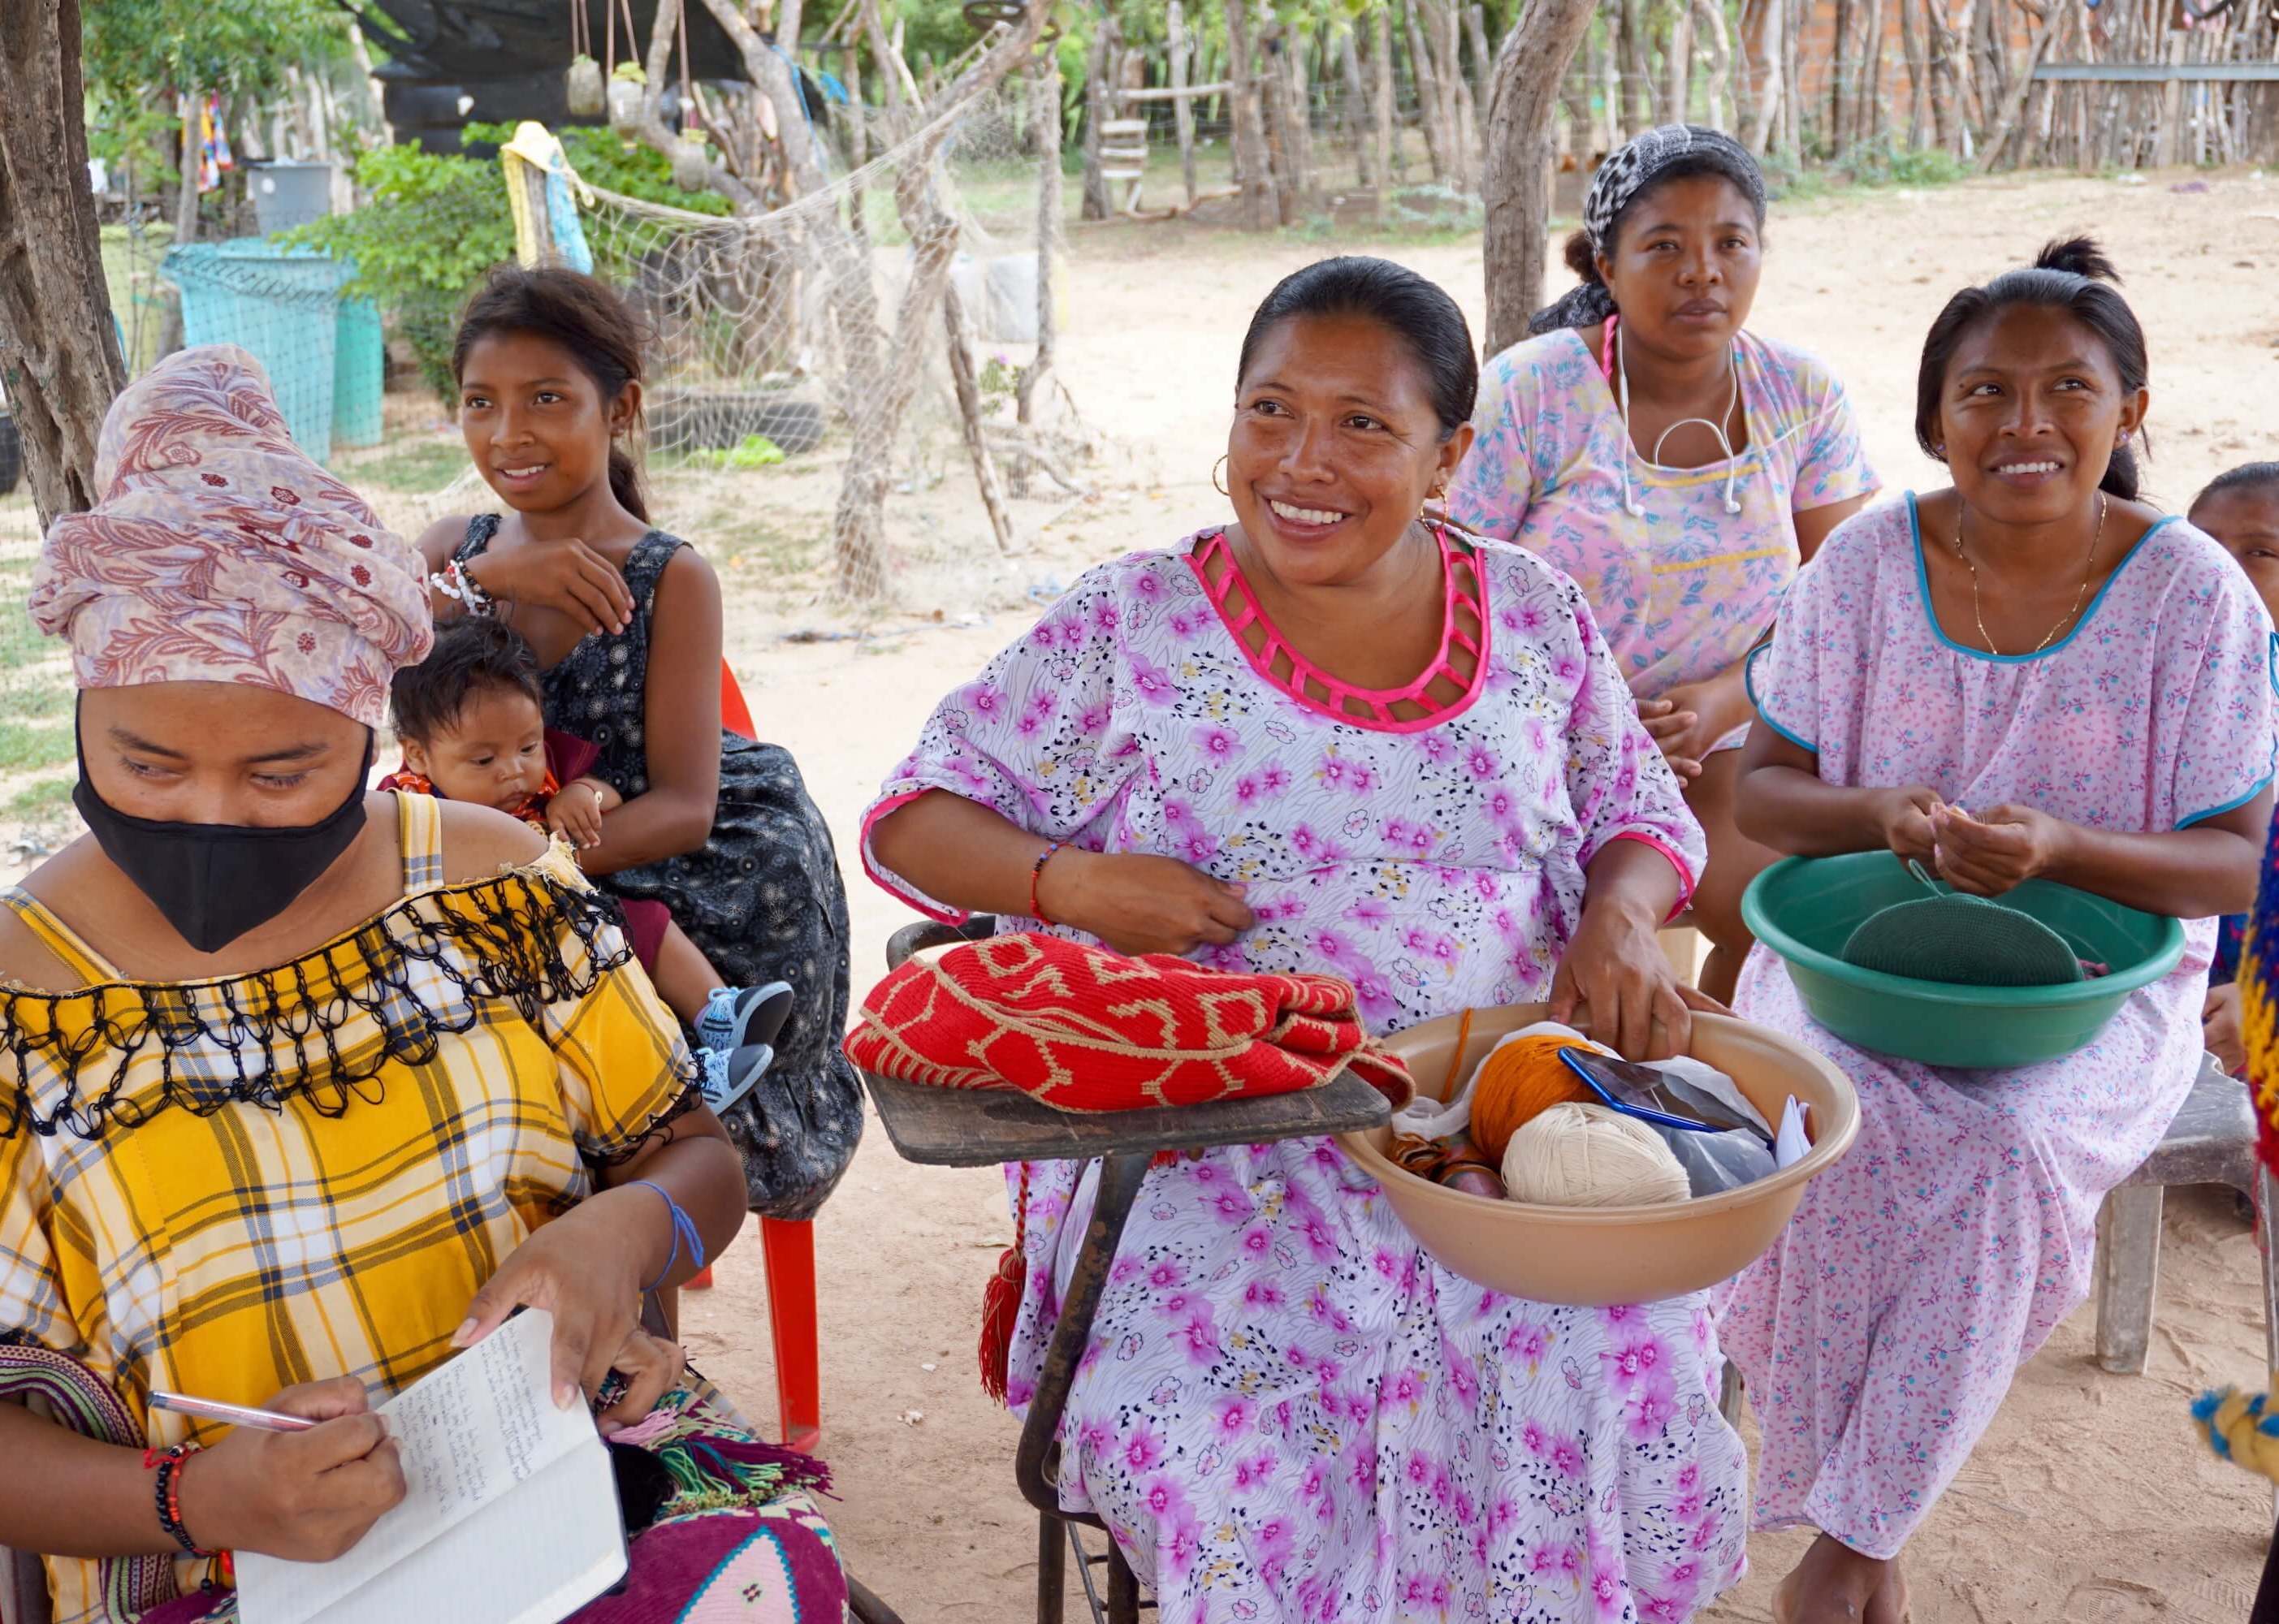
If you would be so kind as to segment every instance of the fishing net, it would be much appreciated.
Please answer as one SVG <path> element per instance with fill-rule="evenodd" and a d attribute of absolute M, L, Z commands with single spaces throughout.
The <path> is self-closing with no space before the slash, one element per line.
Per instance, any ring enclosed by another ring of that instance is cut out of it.
<path fill-rule="evenodd" d="M 816 133 L 833 179 L 790 204 L 762 214 L 717 214 L 577 183 L 578 226 L 595 272 L 626 292 L 648 328 L 647 472 L 656 522 L 700 544 L 718 562 L 763 567 L 793 591 L 867 604 L 975 607 L 1003 594 L 1020 571 L 1009 561 L 1028 534 L 1084 493 L 1083 465 L 1100 448 L 1056 379 L 1038 376 L 1024 414 L 1020 389 L 1054 314 L 1040 308 L 1062 242 L 1055 110 L 1040 106 L 1057 79 L 1022 73 L 959 103 L 917 116 L 838 104 Z M 414 530 L 441 516 L 495 506 L 470 468 L 442 485 L 395 496 L 390 517 Z M 948 295 L 904 308 L 922 255 L 948 250 Z M 979 501 L 977 445 L 994 474 L 993 502 Z M 873 494 L 876 525 L 848 517 Z"/>

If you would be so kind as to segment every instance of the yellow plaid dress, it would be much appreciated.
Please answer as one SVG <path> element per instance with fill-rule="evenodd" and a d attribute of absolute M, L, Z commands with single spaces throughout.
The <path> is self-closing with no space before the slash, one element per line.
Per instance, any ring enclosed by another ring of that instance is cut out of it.
<path fill-rule="evenodd" d="M 254 1405 L 289 1384 L 349 1374 L 384 1397 L 439 1365 L 471 1297 L 521 1241 L 594 1190 L 593 1168 L 625 1158 L 695 1096 L 678 1024 L 628 958 L 618 926 L 559 846 L 538 862 L 481 882 L 443 885 L 435 802 L 400 795 L 405 896 L 349 935 L 276 970 L 200 984 L 129 984 L 41 904 L 19 890 L 2 899 L 88 985 L 62 996 L 0 987 L 0 1394 L 12 1367 L 75 1361 L 109 1388 L 115 1443 L 203 1441 L 220 1429 L 145 1406 L 154 1386 Z M 58 1624 L 127 1617 L 168 1587 L 157 1564 L 53 1560 L 48 1565 Z M 173 1577 L 188 1590 L 204 1579 L 203 1563 L 184 1561 Z"/>

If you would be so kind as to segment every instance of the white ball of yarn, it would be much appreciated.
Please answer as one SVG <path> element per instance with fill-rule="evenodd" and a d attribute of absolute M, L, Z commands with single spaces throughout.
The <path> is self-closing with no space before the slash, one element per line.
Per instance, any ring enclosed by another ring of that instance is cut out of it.
<path fill-rule="evenodd" d="M 1599 1104 L 1562 1103 L 1545 1109 L 1518 1129 L 1508 1145 L 1501 1170 L 1508 1199 L 1539 1204 L 1585 1207 L 1661 1204 L 1685 1199 L 1691 1191 L 1688 1177 L 1674 1152 L 1645 1122 Z"/>

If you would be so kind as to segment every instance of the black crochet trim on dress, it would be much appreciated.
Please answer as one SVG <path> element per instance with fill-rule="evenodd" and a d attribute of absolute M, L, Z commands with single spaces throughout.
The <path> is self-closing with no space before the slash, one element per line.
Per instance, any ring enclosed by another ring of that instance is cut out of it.
<path fill-rule="evenodd" d="M 202 983 L 104 984 L 60 994 L 0 985 L 0 1141 L 24 1132 L 98 1141 L 112 1125 L 131 1130 L 172 1107 L 203 1117 L 243 1103 L 275 1111 L 295 1099 L 327 1118 L 383 1097 L 380 1076 L 388 1066 L 431 1064 L 443 1038 L 473 1030 L 487 1002 L 507 1001 L 534 1029 L 546 1006 L 582 999 L 633 957 L 623 934 L 605 946 L 601 932 L 623 919 L 614 898 L 530 869 L 519 868 L 485 880 L 438 888 L 406 898 L 327 946 L 274 969 Z M 684 1057 L 677 1097 L 628 1141 L 602 1148 L 580 1141 L 579 1156 L 595 1168 L 625 1162 L 702 1099 L 694 1063 Z M 52 1110 L 35 1112 L 27 1084 L 36 1061 L 59 1076 Z M 429 969 L 457 994 L 437 1007 L 413 985 L 413 967 Z M 134 1061 L 156 1045 L 160 1076 L 157 1087 L 128 1085 Z M 380 1038 L 345 1052 L 340 1034 L 359 1015 Z M 565 937 L 585 949 L 577 964 L 565 955 Z"/>

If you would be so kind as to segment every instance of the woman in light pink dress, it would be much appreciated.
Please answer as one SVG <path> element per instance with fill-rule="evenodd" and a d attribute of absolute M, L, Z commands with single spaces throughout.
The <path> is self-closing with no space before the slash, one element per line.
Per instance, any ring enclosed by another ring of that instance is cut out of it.
<path fill-rule="evenodd" d="M 1752 684 L 1762 722 L 1747 744 L 1738 807 L 1743 829 L 1778 851 L 1816 855 L 1885 847 L 1930 866 L 1961 892 L 1994 896 L 2037 876 L 2188 922 L 2186 954 L 2171 976 L 2134 994 L 2095 1043 L 2065 1058 L 2006 1071 L 1953 1071 L 1854 1049 L 1809 1020 L 1783 965 L 1759 947 L 1740 977 L 1739 1013 L 1811 1043 L 1844 1068 L 1860 1092 L 1864 1126 L 1848 1157 L 1813 1184 L 1779 1243 L 1727 1290 L 1718 1329 L 1761 1421 L 1758 1526 L 1812 1525 L 1822 1535 L 1779 1589 L 1775 1614 L 1786 1624 L 1899 1624 L 1906 1607 L 1897 1557 L 1977 1443 L 2020 1365 L 2088 1292 L 2099 1203 L 2157 1145 L 2201 1063 L 2199 1014 L 2218 916 L 2252 899 L 2272 797 L 2271 626 L 2249 584 L 2214 540 L 2139 502 L 2128 443 L 2148 406 L 2145 339 L 2093 244 L 2076 241 L 1950 302 L 1928 338 L 1919 383 L 1917 436 L 1952 469 L 1954 487 L 1871 509 L 1841 526 L 1790 592 Z"/>
<path fill-rule="evenodd" d="M 1531 336 L 1487 364 L 1475 444 L 1450 488 L 1449 517 L 1481 535 L 1513 540 L 1545 557 L 1580 585 L 1646 724 L 1685 784 L 1689 804 L 1707 830 L 1712 858 L 1691 908 L 1711 947 L 1700 985 L 1727 999 L 1751 941 L 1738 912 L 1742 889 L 1773 856 L 1733 828 L 1732 793 L 1750 716 L 1741 657 L 1769 629 L 1788 583 L 1832 528 L 1862 507 L 1877 485 L 1841 383 L 1813 356 L 1746 330 L 1760 275 L 1766 189 L 1756 162 L 1732 139 L 1700 126 L 1664 126 L 1614 153 L 1595 176 L 1567 257 L 1583 283 L 1533 320 Z"/>
<path fill-rule="evenodd" d="M 1331 971 L 1355 984 L 1368 1023 L 1382 1033 L 1477 1006 L 1585 996 L 1600 1030 L 1634 1054 L 1685 1040 L 1690 1016 L 1654 937 L 1701 863 L 1701 838 L 1575 586 L 1524 551 L 1466 540 L 1417 517 L 1468 442 L 1477 367 L 1462 316 L 1443 290 L 1385 261 L 1343 258 L 1308 267 L 1269 296 L 1243 348 L 1224 481 L 1236 521 L 1092 571 L 1038 625 L 944 701 L 866 820 L 865 857 L 875 877 L 937 915 L 995 911 L 1010 929 L 1047 930 L 1240 969 Z M 1682 1620 L 1733 1580 L 1743 1559 L 1745 1457 L 1713 1402 L 1721 1371 L 1703 1295 L 1602 1310 L 1519 1301 L 1470 1284 L 1437 1266 L 1331 1139 L 1216 1149 L 1153 1169 L 1132 1212 L 1065 1415 L 1061 1503 L 1100 1514 L 1173 1624 L 1469 1620 L 1571 1624 Z M 1029 1401 L 1090 1196 L 1081 1165 L 1008 1169 L 1024 1211 L 1028 1283 L 1011 1353 L 1011 1401 Z"/>

